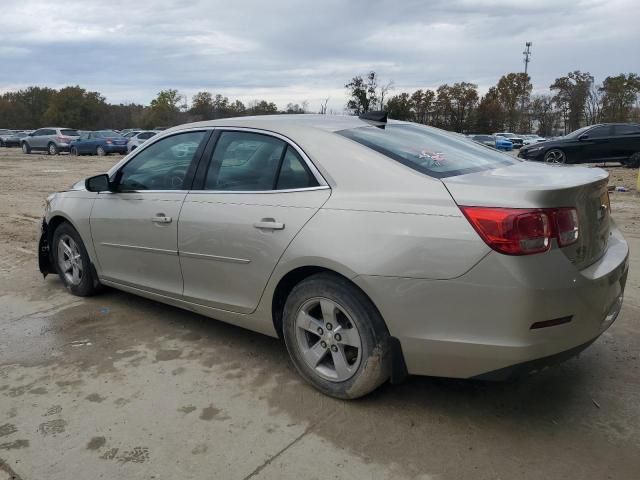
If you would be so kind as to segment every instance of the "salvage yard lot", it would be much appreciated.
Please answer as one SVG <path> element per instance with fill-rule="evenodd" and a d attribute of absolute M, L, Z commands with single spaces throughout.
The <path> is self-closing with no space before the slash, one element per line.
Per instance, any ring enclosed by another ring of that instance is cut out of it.
<path fill-rule="evenodd" d="M 0 149 L 0 463 L 0 480 L 4 469 L 23 479 L 168 478 L 424 478 L 590 478 L 637 479 L 640 463 L 640 198 L 635 191 L 637 170 L 609 167 L 612 185 L 628 187 L 629 193 L 611 193 L 613 214 L 633 249 L 625 304 L 617 323 L 576 360 L 508 384 L 411 377 L 404 385 L 385 386 L 362 400 L 348 403 L 325 397 L 300 381 L 279 341 L 115 290 L 85 300 L 69 295 L 55 276 L 43 280 L 37 271 L 36 250 L 39 224 L 47 195 L 90 175 L 104 172 L 121 157 L 85 157 L 24 155 L 17 149 Z"/>

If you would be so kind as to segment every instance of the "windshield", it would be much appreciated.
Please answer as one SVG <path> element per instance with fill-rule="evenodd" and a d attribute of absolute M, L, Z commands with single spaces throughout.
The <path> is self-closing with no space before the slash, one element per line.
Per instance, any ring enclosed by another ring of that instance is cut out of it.
<path fill-rule="evenodd" d="M 566 137 L 563 138 L 569 138 L 569 139 L 573 138 L 577 138 L 577 137 L 592 127 L 590 126 L 586 126 L 588 127 L 583 127 L 570 133 L 564 136 Z"/>
<path fill-rule="evenodd" d="M 390 124 L 383 128 L 373 127 L 362 127 L 339 131 L 338 134 L 351 139 L 409 167 L 427 175 L 440 178 L 491 169 L 501 166 L 516 164 L 519 160 L 486 147 L 460 135 L 430 127 L 413 124 Z"/>
<path fill-rule="evenodd" d="M 62 136 L 79 136 L 79 134 L 77 130 L 71 129 L 63 129 L 60 131 Z"/>

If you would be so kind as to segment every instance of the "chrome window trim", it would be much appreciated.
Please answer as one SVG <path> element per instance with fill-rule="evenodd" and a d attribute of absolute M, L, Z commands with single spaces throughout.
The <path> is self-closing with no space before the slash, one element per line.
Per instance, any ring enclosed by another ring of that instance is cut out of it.
<path fill-rule="evenodd" d="M 321 190 L 330 190 L 329 185 L 322 185 L 322 186 L 298 188 L 296 189 L 268 190 L 236 190 L 238 191 L 230 190 L 192 190 L 187 193 L 195 195 L 228 194 L 275 194 L 288 193 L 303 192 Z"/>

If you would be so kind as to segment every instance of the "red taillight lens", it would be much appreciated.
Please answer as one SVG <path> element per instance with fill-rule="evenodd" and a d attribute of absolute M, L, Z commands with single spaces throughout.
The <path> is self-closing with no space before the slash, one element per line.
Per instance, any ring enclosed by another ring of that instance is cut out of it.
<path fill-rule="evenodd" d="M 576 210 L 572 208 L 548 209 L 516 209 L 481 207 L 460 207 L 466 217 L 484 241 L 493 249 L 501 253 L 512 255 L 525 255 L 544 252 L 550 248 L 552 238 L 557 238 L 559 246 L 566 246 L 577 241 L 579 232 L 578 219 Z"/>
<path fill-rule="evenodd" d="M 113 143 L 111 139 L 107 139 L 105 143 L 110 144 L 112 144 Z"/>
<path fill-rule="evenodd" d="M 562 247 L 563 246 L 571 245 L 577 241 L 579 237 L 579 230 L 578 217 L 576 209 L 570 208 L 562 208 L 554 211 L 553 213 L 555 228 L 555 235 L 558 241 L 558 245 Z"/>

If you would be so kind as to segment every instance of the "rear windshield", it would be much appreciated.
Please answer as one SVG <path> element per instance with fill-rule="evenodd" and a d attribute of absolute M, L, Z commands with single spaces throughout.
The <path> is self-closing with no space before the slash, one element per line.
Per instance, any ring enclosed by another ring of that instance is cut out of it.
<path fill-rule="evenodd" d="M 118 137 L 122 136 L 118 133 L 114 131 L 108 130 L 104 130 L 106 131 L 101 131 L 95 132 L 95 136 L 98 138 L 104 138 Z"/>
<path fill-rule="evenodd" d="M 481 171 L 517 163 L 521 161 L 458 134 L 415 124 L 391 124 L 381 128 L 370 126 L 339 131 L 338 133 L 372 149 L 415 170 L 433 177 L 440 178 Z"/>
<path fill-rule="evenodd" d="M 79 134 L 77 130 L 71 129 L 62 129 L 61 131 L 61 135 L 66 136 L 79 136 Z"/>

